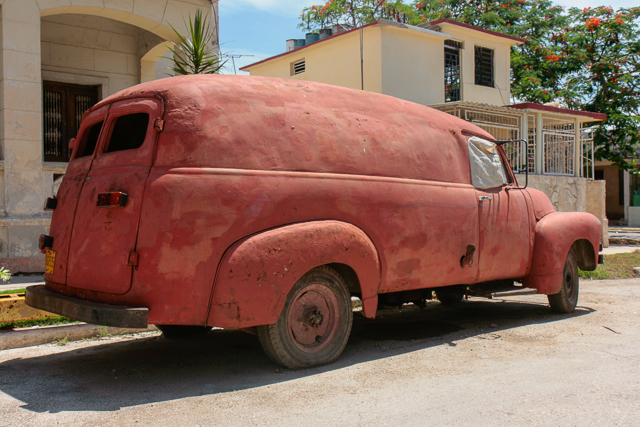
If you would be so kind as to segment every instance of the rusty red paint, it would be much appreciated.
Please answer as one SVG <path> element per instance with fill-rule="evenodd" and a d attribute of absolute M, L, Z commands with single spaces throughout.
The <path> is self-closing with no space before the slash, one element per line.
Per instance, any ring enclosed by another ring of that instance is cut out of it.
<path fill-rule="evenodd" d="M 476 190 L 471 184 L 467 140 L 469 134 L 492 139 L 486 132 L 453 116 L 392 97 L 315 83 L 254 77 L 218 76 L 187 76 L 146 83 L 106 98 L 84 117 L 77 141 L 92 124 L 105 121 L 95 155 L 72 159 L 60 190 L 50 232 L 57 255 L 54 273 L 45 275 L 48 289 L 67 296 L 116 305 L 149 308 L 148 323 L 242 328 L 275 323 L 286 297 L 298 279 L 315 267 L 328 264 L 348 266 L 356 275 L 365 316 L 374 317 L 379 293 L 470 284 L 491 280 L 525 278 L 525 282 L 548 294 L 556 289 L 555 276 L 573 242 L 586 238 L 596 249 L 600 234 L 598 220 L 585 214 L 555 214 L 548 199 L 537 192 L 505 186 L 492 190 Z M 145 140 L 140 149 L 103 153 L 115 117 L 142 111 L 151 115 Z M 127 192 L 127 205 L 117 209 L 100 209 L 95 205 L 98 193 Z M 469 246 L 475 246 L 474 262 L 460 267 Z M 568 221 L 583 225 L 559 230 L 560 224 Z M 480 196 L 491 197 L 491 201 L 478 202 Z"/>

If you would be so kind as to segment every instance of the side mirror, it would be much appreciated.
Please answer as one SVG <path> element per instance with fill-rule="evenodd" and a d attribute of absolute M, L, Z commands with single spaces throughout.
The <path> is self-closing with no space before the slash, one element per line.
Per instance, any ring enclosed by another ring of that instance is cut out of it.
<path fill-rule="evenodd" d="M 76 145 L 76 138 L 72 138 L 69 142 L 69 147 L 70 151 L 73 151 Z"/>

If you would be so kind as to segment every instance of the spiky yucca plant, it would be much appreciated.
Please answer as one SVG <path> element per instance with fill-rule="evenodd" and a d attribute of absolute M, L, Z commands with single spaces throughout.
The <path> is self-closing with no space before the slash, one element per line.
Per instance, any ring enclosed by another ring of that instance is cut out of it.
<path fill-rule="evenodd" d="M 177 75 L 200 74 L 212 74 L 218 72 L 224 65 L 226 61 L 221 62 L 219 55 L 211 51 L 209 44 L 213 38 L 214 32 L 211 28 L 208 21 L 208 15 L 203 16 L 201 11 L 198 9 L 193 20 L 189 14 L 187 29 L 188 33 L 186 36 L 179 33 L 174 27 L 170 25 L 178 38 L 179 42 L 169 48 L 174 57 L 164 57 L 172 61 L 172 66 L 169 68 Z"/>

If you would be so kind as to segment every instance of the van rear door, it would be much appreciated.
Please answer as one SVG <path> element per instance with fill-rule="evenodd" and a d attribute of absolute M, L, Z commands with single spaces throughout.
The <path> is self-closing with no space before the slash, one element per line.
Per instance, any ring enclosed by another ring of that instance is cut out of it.
<path fill-rule="evenodd" d="M 52 248 L 55 254 L 53 270 L 45 274 L 46 280 L 65 285 L 67 278 L 67 269 L 69 248 L 74 220 L 79 196 L 91 166 L 104 126 L 110 106 L 106 105 L 88 114 L 82 122 L 79 130 L 74 155 L 68 166 L 62 183 L 56 196 L 57 205 L 54 211 L 49 234 L 54 238 Z"/>
<path fill-rule="evenodd" d="M 67 278 L 67 285 L 78 288 L 115 294 L 127 293 L 131 285 L 133 270 L 136 259 L 135 251 L 138 227 L 145 185 L 153 162 L 157 132 L 154 125 L 162 116 L 163 110 L 161 101 L 156 99 L 132 99 L 113 103 L 109 111 L 98 151 L 85 180 L 79 199 L 71 237 Z"/>

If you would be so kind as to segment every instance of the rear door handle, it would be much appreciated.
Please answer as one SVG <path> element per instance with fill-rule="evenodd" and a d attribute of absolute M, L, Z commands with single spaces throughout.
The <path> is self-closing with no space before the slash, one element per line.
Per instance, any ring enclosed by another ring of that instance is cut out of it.
<path fill-rule="evenodd" d="M 490 200 L 492 200 L 492 197 L 490 196 L 479 196 L 479 201 Z"/>

